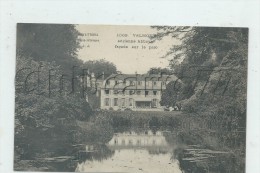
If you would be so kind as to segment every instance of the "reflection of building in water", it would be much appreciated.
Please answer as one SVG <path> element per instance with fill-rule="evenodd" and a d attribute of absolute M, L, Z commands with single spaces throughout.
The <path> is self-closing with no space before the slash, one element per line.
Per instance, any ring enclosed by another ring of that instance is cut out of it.
<path fill-rule="evenodd" d="M 154 153 L 160 152 L 161 153 L 168 151 L 170 149 L 168 144 L 165 138 L 162 133 L 163 132 L 158 131 L 154 133 L 151 131 L 146 131 L 141 133 L 131 132 L 127 132 L 114 134 L 113 138 L 109 141 L 108 146 L 109 148 L 113 150 L 128 149 L 147 149 L 149 152 Z"/>
<path fill-rule="evenodd" d="M 88 159 L 84 162 L 77 165 L 76 172 L 129 172 L 144 173 L 142 172 L 156 173 L 160 172 L 169 173 L 175 172 L 176 173 L 180 173 L 182 172 L 179 167 L 179 162 L 173 158 L 173 150 L 167 142 L 162 132 L 158 131 L 153 133 L 151 130 L 138 133 L 132 131 L 121 133 L 116 133 L 106 146 L 109 150 L 111 154 L 106 154 L 109 156 L 104 159 L 96 160 L 98 159 Z M 88 151 L 92 151 L 92 147 L 87 145 L 86 150 Z M 103 149 L 99 149 L 98 151 L 103 151 Z M 93 151 L 93 156 L 95 153 Z"/>

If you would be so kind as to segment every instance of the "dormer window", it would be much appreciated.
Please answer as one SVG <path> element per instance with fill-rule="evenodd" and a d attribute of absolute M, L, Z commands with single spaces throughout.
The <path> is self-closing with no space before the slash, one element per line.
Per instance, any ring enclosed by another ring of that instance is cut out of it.
<path fill-rule="evenodd" d="M 133 89 L 132 91 L 131 89 L 129 92 L 129 95 L 133 95 L 134 93 Z"/>
<path fill-rule="evenodd" d="M 113 93 L 114 94 L 116 95 L 120 92 L 118 90 L 114 90 Z"/>
<path fill-rule="evenodd" d="M 135 86 L 135 85 L 134 81 L 130 81 L 130 86 Z"/>
<path fill-rule="evenodd" d="M 124 81 L 122 80 L 118 80 L 118 84 L 120 85 L 124 84 Z"/>

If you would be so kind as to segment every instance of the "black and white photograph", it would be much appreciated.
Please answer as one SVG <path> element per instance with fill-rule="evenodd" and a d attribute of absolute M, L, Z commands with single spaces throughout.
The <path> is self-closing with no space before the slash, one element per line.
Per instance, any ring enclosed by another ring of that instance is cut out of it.
<path fill-rule="evenodd" d="M 15 94 L 14 171 L 68 172 L 139 172 L 212 173 L 245 173 L 246 137 L 246 128 L 248 37 L 249 28 L 225 27 L 161 26 L 99 25 L 49 24 L 17 23 Z"/>
<path fill-rule="evenodd" d="M 40 0 L 36 1 L 26 0 L 0 0 L 0 173 L 82 172 L 87 173 L 260 173 L 260 167 L 260 69 L 260 0 L 213 0 L 209 1 L 201 0 L 91 0 L 70 1 L 66 0 Z"/>

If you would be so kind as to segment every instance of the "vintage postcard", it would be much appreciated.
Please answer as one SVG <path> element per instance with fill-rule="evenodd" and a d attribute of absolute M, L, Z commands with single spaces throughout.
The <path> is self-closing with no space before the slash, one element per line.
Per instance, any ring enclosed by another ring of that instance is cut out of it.
<path fill-rule="evenodd" d="M 17 23 L 17 32 L 15 94 L 14 171 L 66 172 L 114 172 L 137 173 L 245 173 L 247 89 L 248 28 L 222 27 L 165 26 L 98 25 L 47 24 Z"/>

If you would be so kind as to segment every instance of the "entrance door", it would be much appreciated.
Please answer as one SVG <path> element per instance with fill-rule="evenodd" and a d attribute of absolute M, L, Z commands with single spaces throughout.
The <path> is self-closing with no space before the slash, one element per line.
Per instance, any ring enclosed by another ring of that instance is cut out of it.
<path fill-rule="evenodd" d="M 139 108 L 150 108 L 151 106 L 151 101 L 136 101 L 136 107 Z"/>

